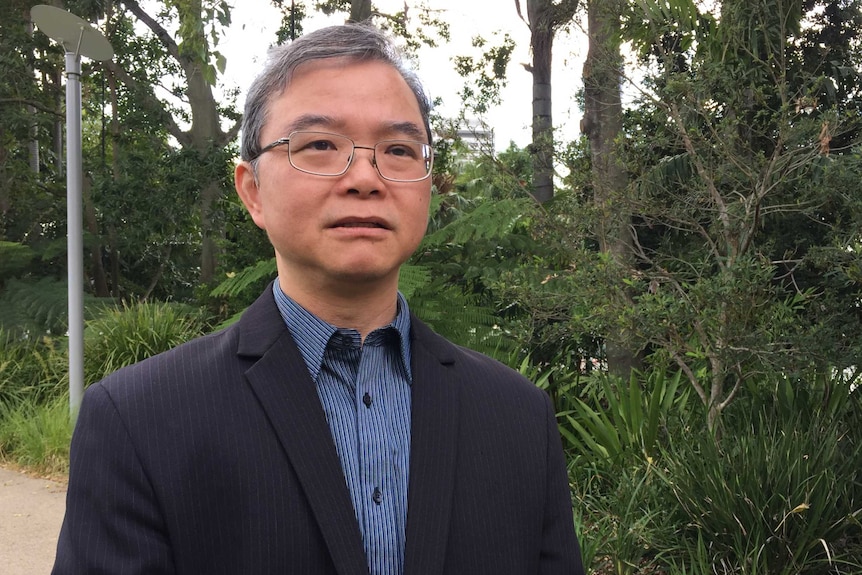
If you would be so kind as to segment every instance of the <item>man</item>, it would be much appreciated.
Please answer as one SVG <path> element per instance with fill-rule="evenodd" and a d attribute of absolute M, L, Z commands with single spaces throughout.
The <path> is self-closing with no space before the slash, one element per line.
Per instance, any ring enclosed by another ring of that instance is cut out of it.
<path fill-rule="evenodd" d="M 236 189 L 255 223 L 266 231 L 276 253 L 278 277 L 234 326 L 115 373 L 87 391 L 73 439 L 66 516 L 59 539 L 55 573 L 316 574 L 583 574 L 573 526 L 567 474 L 549 397 L 517 373 L 488 358 L 449 343 L 412 316 L 397 289 L 399 267 L 417 247 L 426 229 L 432 158 L 428 101 L 415 77 L 403 68 L 387 38 L 371 26 L 345 25 L 319 30 L 271 53 L 266 68 L 250 89 L 245 111 L 241 161 L 235 171 Z"/>

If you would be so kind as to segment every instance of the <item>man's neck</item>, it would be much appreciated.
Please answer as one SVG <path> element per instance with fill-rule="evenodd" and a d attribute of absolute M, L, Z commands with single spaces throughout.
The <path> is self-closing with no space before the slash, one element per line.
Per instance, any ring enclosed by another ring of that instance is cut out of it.
<path fill-rule="evenodd" d="M 279 285 L 284 293 L 298 304 L 319 318 L 337 327 L 358 330 L 363 341 L 367 335 L 376 329 L 388 325 L 395 319 L 397 312 L 397 283 L 387 289 L 378 285 L 372 288 L 360 285 L 348 286 L 331 286 L 327 289 L 310 289 L 306 286 L 293 283 L 280 275 Z"/>

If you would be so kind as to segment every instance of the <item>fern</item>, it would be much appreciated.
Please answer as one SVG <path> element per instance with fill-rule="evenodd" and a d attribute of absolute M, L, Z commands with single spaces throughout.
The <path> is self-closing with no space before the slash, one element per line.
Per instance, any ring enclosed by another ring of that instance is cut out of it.
<path fill-rule="evenodd" d="M 515 344 L 500 326 L 500 318 L 494 309 L 481 303 L 477 296 L 463 293 L 457 286 L 442 285 L 438 282 L 432 282 L 414 292 L 409 301 L 411 311 L 431 327 L 434 331 L 455 343 L 475 350 L 503 361 L 508 358 Z"/>
<path fill-rule="evenodd" d="M 423 247 L 431 247 L 449 244 L 463 244 L 471 241 L 498 238 L 508 235 L 515 229 L 519 222 L 528 217 L 536 207 L 535 202 L 525 198 L 484 201 L 470 212 L 463 214 L 454 221 L 438 230 L 431 233 L 423 239 Z"/>
<path fill-rule="evenodd" d="M 0 294 L 0 328 L 21 334 L 40 335 L 52 334 L 57 335 L 65 334 L 67 330 L 68 304 L 67 282 L 49 277 L 43 277 L 38 279 L 10 279 Z M 91 318 L 97 315 L 104 309 L 105 301 L 85 294 L 85 318 Z"/>
<path fill-rule="evenodd" d="M 431 278 L 431 273 L 429 269 L 423 266 L 405 264 L 400 268 L 399 281 L 399 290 L 409 301 L 415 293 L 424 287 L 429 285 Z"/>
<path fill-rule="evenodd" d="M 272 279 L 277 273 L 276 262 L 274 257 L 269 259 L 260 261 L 252 265 L 247 267 L 234 275 L 230 276 L 224 281 L 212 290 L 210 295 L 214 297 L 235 297 L 241 295 L 252 286 L 264 279 Z"/>
<path fill-rule="evenodd" d="M 36 254 L 30 247 L 22 244 L 0 240 L 0 281 L 4 278 L 14 276 L 25 270 L 30 263 L 34 258 Z"/>

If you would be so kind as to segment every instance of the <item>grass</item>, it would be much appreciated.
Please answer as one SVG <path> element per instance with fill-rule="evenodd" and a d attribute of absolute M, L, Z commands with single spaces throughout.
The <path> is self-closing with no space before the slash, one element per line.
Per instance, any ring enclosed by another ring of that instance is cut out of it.
<path fill-rule="evenodd" d="M 0 406 L 0 462 L 25 468 L 49 476 L 60 476 L 68 474 L 69 460 L 69 446 L 71 438 L 72 426 L 69 415 L 69 405 L 66 397 L 43 403 L 37 403 L 27 400 L 21 402 L 14 408 Z"/>

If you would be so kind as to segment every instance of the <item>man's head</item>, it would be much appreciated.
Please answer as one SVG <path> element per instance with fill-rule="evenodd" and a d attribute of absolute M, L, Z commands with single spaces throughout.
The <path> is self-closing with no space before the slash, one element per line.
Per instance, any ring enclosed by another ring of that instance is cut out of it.
<path fill-rule="evenodd" d="M 266 231 L 275 249 L 281 288 L 299 302 L 304 295 L 319 299 L 359 295 L 360 291 L 394 297 L 400 268 L 418 246 L 426 229 L 431 186 L 430 171 L 433 157 L 428 126 L 429 105 L 416 78 L 402 68 L 395 49 L 378 30 L 363 25 L 345 25 L 311 33 L 287 47 L 276 50 L 249 95 L 241 161 L 235 170 L 236 190 L 256 224 Z"/>
<path fill-rule="evenodd" d="M 396 69 L 415 95 L 422 117 L 429 145 L 433 143 L 429 120 L 431 104 L 417 76 L 404 66 L 399 52 L 386 35 L 378 29 L 368 24 L 348 24 L 343 26 L 332 26 L 309 33 L 288 44 L 282 45 L 271 49 L 264 68 L 250 86 L 247 96 L 242 124 L 241 159 L 248 160 L 257 156 L 265 142 L 260 142 L 261 132 L 268 119 L 269 103 L 288 87 L 297 69 L 304 64 L 313 64 L 315 60 L 340 58 L 358 61 L 380 61 Z"/>

